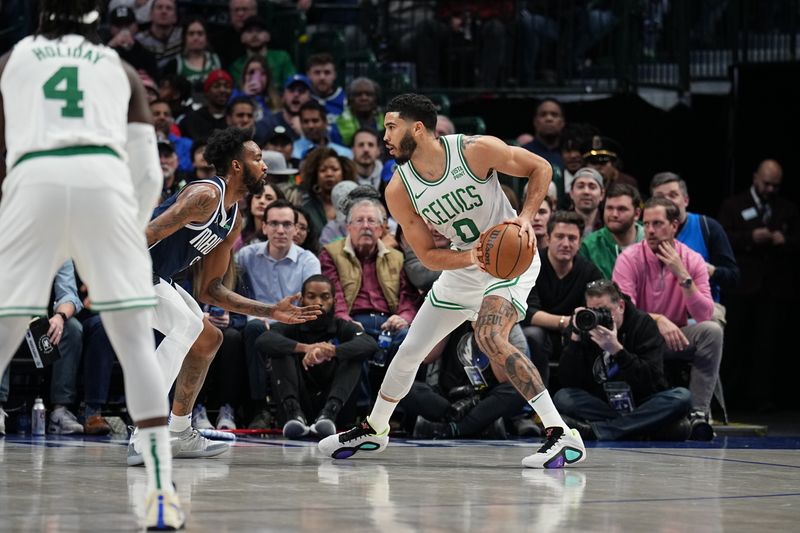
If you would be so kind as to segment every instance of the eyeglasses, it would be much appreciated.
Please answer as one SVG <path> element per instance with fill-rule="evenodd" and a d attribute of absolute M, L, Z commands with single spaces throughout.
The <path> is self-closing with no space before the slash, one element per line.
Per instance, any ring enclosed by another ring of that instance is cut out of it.
<path fill-rule="evenodd" d="M 295 226 L 295 223 L 286 221 L 282 222 L 276 221 L 267 221 L 266 223 L 269 228 L 273 229 L 277 229 L 278 227 L 282 227 L 283 229 L 288 231 L 291 228 Z"/>
<path fill-rule="evenodd" d="M 357 218 L 359 219 L 354 219 L 350 221 L 350 225 L 359 226 L 366 225 L 370 227 L 377 227 L 382 224 L 379 220 L 371 218 Z"/>

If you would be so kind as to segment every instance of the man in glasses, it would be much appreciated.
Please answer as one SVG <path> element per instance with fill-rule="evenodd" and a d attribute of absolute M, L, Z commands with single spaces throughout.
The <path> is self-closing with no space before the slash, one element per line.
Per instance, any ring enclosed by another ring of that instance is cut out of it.
<path fill-rule="evenodd" d="M 586 306 L 576 308 L 571 321 L 569 336 L 562 353 L 559 365 L 559 381 L 563 387 L 554 395 L 554 403 L 565 418 L 576 419 L 567 423 L 579 430 L 584 440 L 615 440 L 649 437 L 659 440 L 685 440 L 689 435 L 689 424 L 686 416 L 691 406 L 690 392 L 682 387 L 668 389 L 663 370 L 663 360 L 666 346 L 655 322 L 648 314 L 636 308 L 611 280 L 602 279 L 587 283 L 584 293 Z M 596 325 L 585 331 L 575 326 L 582 323 L 576 316 L 586 308 L 596 311 L 605 310 L 610 317 L 610 323 Z"/>
<path fill-rule="evenodd" d="M 265 210 L 261 227 L 267 240 L 246 246 L 237 253 L 236 259 L 246 296 L 266 304 L 274 304 L 286 297 L 301 292 L 303 283 L 308 277 L 322 272 L 317 256 L 293 243 L 298 216 L 292 204 L 286 200 L 279 199 L 268 204 Z M 267 407 L 265 403 L 268 379 L 266 367 L 255 347 L 256 340 L 276 321 L 264 317 L 248 316 L 248 321 L 243 331 L 245 351 L 250 387 L 251 399 L 255 404 L 255 420 Z"/>

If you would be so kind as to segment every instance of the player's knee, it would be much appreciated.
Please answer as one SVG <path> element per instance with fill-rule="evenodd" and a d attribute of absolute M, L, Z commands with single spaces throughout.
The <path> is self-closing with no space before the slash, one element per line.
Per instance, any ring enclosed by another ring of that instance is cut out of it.
<path fill-rule="evenodd" d="M 201 358 L 209 362 L 213 359 L 215 355 L 222 343 L 223 339 L 223 333 L 217 328 L 207 323 L 202 329 L 198 337 L 192 346 L 190 352 L 190 356 L 197 358 Z"/>

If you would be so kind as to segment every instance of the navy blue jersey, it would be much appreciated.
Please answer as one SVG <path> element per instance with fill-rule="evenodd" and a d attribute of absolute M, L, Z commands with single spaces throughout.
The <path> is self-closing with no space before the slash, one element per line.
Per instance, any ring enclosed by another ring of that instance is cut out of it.
<path fill-rule="evenodd" d="M 211 251 L 230 234 L 237 219 L 238 204 L 235 203 L 227 213 L 223 203 L 226 184 L 220 177 L 216 176 L 209 179 L 199 180 L 191 183 L 167 199 L 154 210 L 151 220 L 156 218 L 174 204 L 178 196 L 186 189 L 200 183 L 212 184 L 220 189 L 220 200 L 216 210 L 209 220 L 202 224 L 188 224 L 174 233 L 150 246 L 150 250 L 154 273 L 163 279 L 169 281 L 177 274 L 190 266 Z"/>

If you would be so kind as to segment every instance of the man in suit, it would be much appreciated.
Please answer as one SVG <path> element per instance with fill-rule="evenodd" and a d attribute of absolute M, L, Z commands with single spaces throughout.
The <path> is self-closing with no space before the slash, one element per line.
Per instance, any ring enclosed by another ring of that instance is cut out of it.
<path fill-rule="evenodd" d="M 760 163 L 753 176 L 752 186 L 748 190 L 728 198 L 722 205 L 719 220 L 727 233 L 741 271 L 740 285 L 730 291 L 730 300 L 727 304 L 730 336 L 729 351 L 734 351 L 731 355 L 730 371 L 732 384 L 751 406 L 765 408 L 780 400 L 779 393 L 788 389 L 775 384 L 794 374 L 786 369 L 786 364 L 795 365 L 794 361 L 778 361 L 778 341 L 792 328 L 789 322 L 796 299 L 798 280 L 795 272 L 797 251 L 800 247 L 800 210 L 793 202 L 778 195 L 782 180 L 782 167 L 776 160 L 766 159 Z"/>

